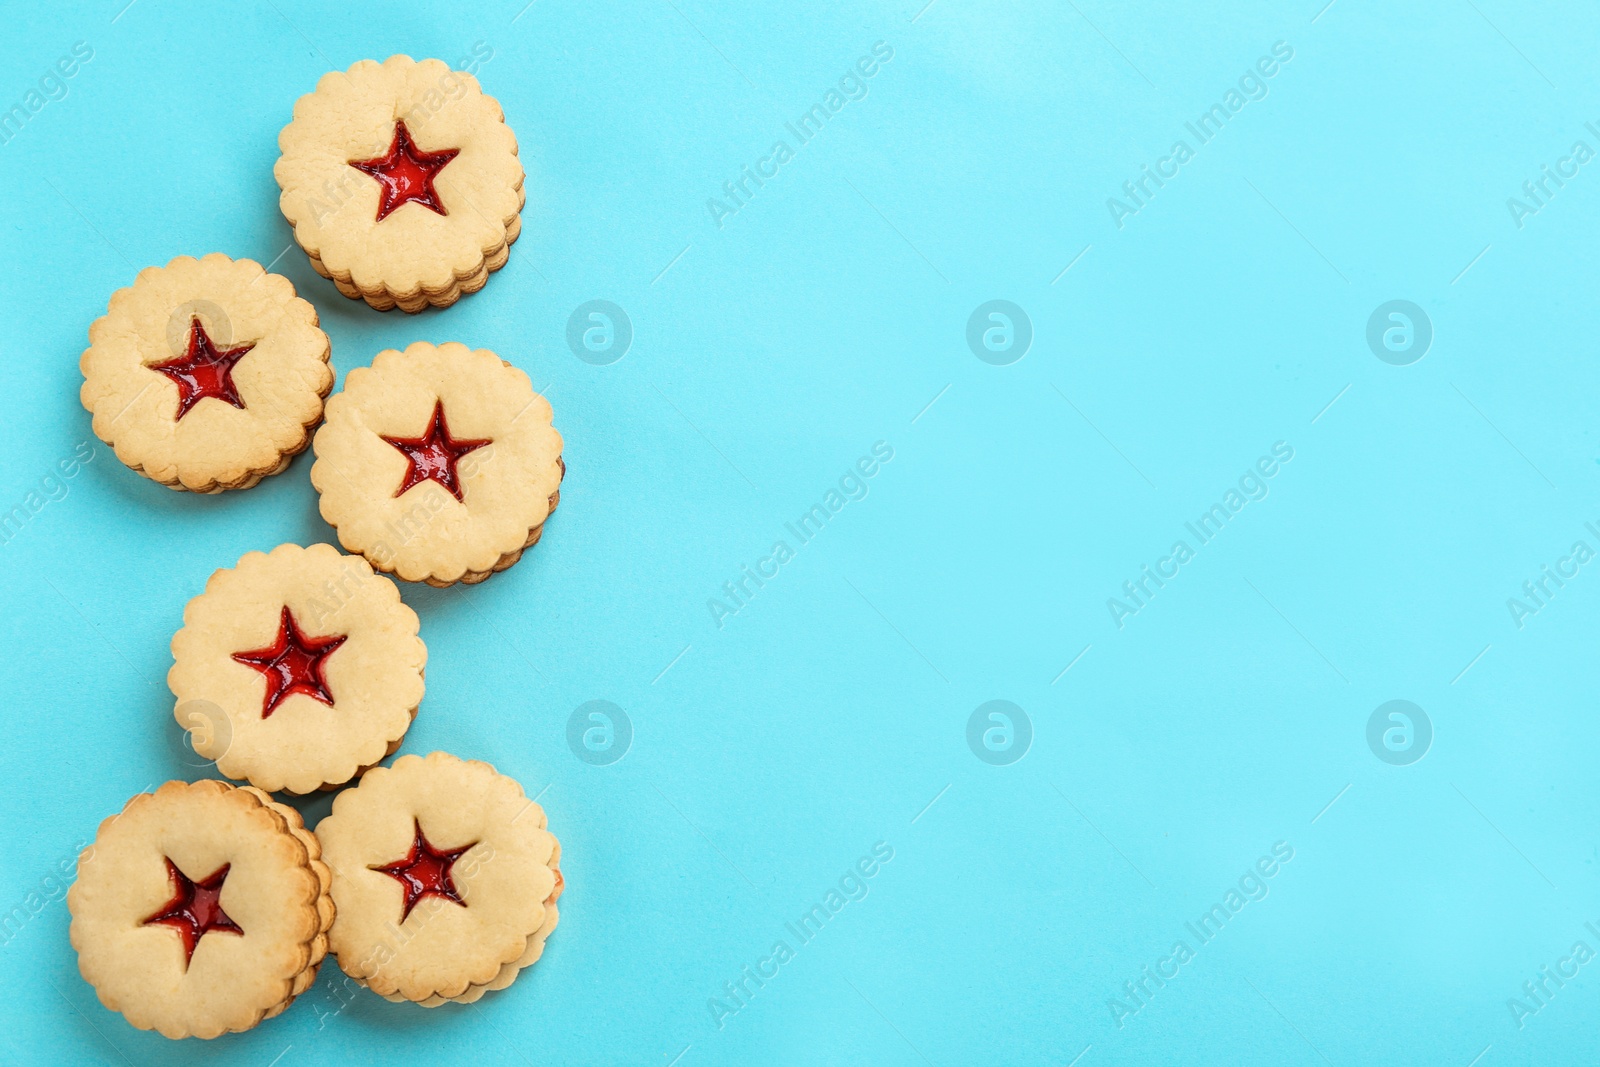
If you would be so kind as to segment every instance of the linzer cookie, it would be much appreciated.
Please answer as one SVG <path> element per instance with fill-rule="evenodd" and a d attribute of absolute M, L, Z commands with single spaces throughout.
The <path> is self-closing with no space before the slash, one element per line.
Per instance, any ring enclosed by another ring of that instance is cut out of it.
<path fill-rule="evenodd" d="M 489 273 L 503 266 L 520 231 L 524 173 L 517 156 L 517 142 L 496 99 L 484 94 L 475 78 L 436 60 L 396 55 L 383 62 L 361 60 L 344 72 L 331 72 L 295 104 L 292 121 L 279 134 L 280 157 L 273 170 L 281 191 L 279 205 L 316 271 L 333 280 L 340 292 L 380 310 L 419 311 L 429 305 L 444 307 L 485 285 Z"/>
<path fill-rule="evenodd" d="M 316 830 L 333 873 L 333 895 L 338 909 L 329 944 L 344 972 L 389 1000 L 418 1002 L 431 1008 L 450 1001 L 468 1003 L 512 983 L 521 969 L 535 963 L 558 920 L 557 900 L 564 884 L 559 869 L 560 848 L 539 805 L 526 797 L 520 785 L 488 764 L 437 752 L 424 757 L 412 755 L 368 772 L 356 788 L 342 792 Z"/>
<path fill-rule="evenodd" d="M 80 971 L 107 1008 L 122 1013 L 131 1025 L 173 1038 L 213 1038 L 225 1032 L 247 1030 L 284 1010 L 314 980 L 334 917 L 330 872 L 320 857 L 320 846 L 294 809 L 272 801 L 265 793 L 212 780 L 195 783 L 168 782 L 154 793 L 135 796 L 120 813 L 102 822 L 94 842 L 80 855 L 77 880 L 68 894 L 71 942 L 78 954 Z"/>
<path fill-rule="evenodd" d="M 215 571 L 203 592 L 185 606 L 184 625 L 171 640 L 175 663 L 167 675 L 179 724 L 189 730 L 194 749 L 230 778 L 246 779 L 261 789 L 301 794 L 342 785 L 398 748 L 424 694 L 425 646 L 418 636 L 419 617 L 402 602 L 397 587 L 360 557 L 344 555 L 331 546 L 282 544 L 267 554 L 251 551 L 234 568 Z"/>
<path fill-rule="evenodd" d="M 134 285 L 113 293 L 107 314 L 93 322 L 80 365 L 85 380 L 79 396 L 93 417 L 93 431 L 132 469 L 171 488 L 207 493 L 248 487 L 286 468 L 291 457 L 306 449 L 333 384 L 328 337 L 319 328 L 315 308 L 296 296 L 292 283 L 252 262 L 214 253 L 197 260 L 185 255 L 139 273 Z"/>
<path fill-rule="evenodd" d="M 381 351 L 370 367 L 353 370 L 327 408 L 328 420 L 315 436 L 311 481 L 320 494 L 320 514 L 336 528 L 344 549 L 364 555 L 375 568 L 436 586 L 478 582 L 514 564 L 540 537 L 544 523 L 557 504 L 563 471 L 561 435 L 553 428 L 550 404 L 533 389 L 529 377 L 489 350 L 417 342 L 402 351 Z"/>

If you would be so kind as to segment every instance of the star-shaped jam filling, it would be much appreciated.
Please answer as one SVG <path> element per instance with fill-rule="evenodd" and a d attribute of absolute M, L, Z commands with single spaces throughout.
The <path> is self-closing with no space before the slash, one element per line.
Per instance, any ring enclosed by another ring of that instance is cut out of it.
<path fill-rule="evenodd" d="M 160 372 L 176 384 L 179 391 L 179 403 L 175 421 L 180 420 L 199 402 L 208 397 L 220 400 L 240 409 L 246 408 L 231 377 L 236 363 L 256 346 L 254 342 L 227 348 L 218 348 L 206 332 L 199 318 L 193 317 L 185 355 L 160 363 L 150 365 L 150 369 Z"/>
<path fill-rule="evenodd" d="M 266 681 L 262 718 L 269 718 L 283 700 L 298 692 L 331 707 L 334 702 L 324 675 L 325 660 L 347 640 L 347 635 L 308 637 L 300 630 L 289 607 L 282 608 L 279 632 L 273 645 L 261 649 L 232 654 L 232 659 L 261 671 Z"/>
<path fill-rule="evenodd" d="M 423 436 L 416 438 L 401 438 L 382 436 L 383 440 L 402 452 L 408 459 L 408 469 L 401 484 L 393 496 L 398 497 L 422 482 L 432 480 L 444 487 L 459 501 L 464 501 L 456 465 L 464 455 L 493 442 L 487 439 L 479 440 L 457 439 L 450 436 L 441 400 L 437 400 L 431 421 Z"/>
<path fill-rule="evenodd" d="M 402 924 L 420 900 L 427 896 L 437 896 L 461 906 L 466 907 L 454 885 L 451 875 L 451 868 L 459 858 L 478 843 L 474 842 L 454 850 L 440 850 L 431 845 L 423 834 L 419 820 L 414 820 L 415 834 L 413 843 L 406 857 L 386 865 L 368 867 L 395 878 L 404 890 Z"/>
<path fill-rule="evenodd" d="M 200 939 L 209 932 L 223 932 L 242 935 L 243 931 L 222 909 L 219 898 L 229 871 L 229 864 L 225 864 L 207 877 L 197 882 L 187 876 L 167 857 L 166 864 L 174 890 L 173 898 L 157 912 L 142 921 L 142 925 L 163 925 L 171 927 L 180 934 L 185 950 L 185 971 L 188 968 Z"/>
<path fill-rule="evenodd" d="M 439 172 L 460 153 L 460 149 L 451 148 L 433 152 L 423 151 L 416 147 L 403 121 L 397 121 L 391 146 L 385 155 L 368 160 L 350 161 L 349 165 L 375 178 L 380 183 L 381 197 L 376 218 L 380 222 L 398 208 L 408 203 L 418 203 L 442 215 L 448 214 L 433 184 Z"/>

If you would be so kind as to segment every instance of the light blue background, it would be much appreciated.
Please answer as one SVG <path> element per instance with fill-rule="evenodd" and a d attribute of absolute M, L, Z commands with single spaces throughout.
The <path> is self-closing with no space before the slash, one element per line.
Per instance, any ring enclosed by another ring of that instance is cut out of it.
<path fill-rule="evenodd" d="M 1589 965 L 1520 1026 L 1506 1002 L 1600 923 L 1599 562 L 1517 628 L 1505 603 L 1600 520 L 1595 319 L 1600 163 L 1590 163 L 1519 229 L 1505 203 L 1600 120 L 1599 17 L 1590 5 L 1457 0 L 1405 7 L 1355 0 L 1228 4 L 907 0 L 838 5 L 654 0 L 400 7 L 271 0 L 226 6 L 165 0 L 47 5 L 6 2 L 0 106 L 9 106 L 80 39 L 95 56 L 0 152 L 5 311 L 0 368 L 7 431 L 0 508 L 20 504 L 89 431 L 76 365 L 90 323 L 141 267 L 214 250 L 276 264 L 320 310 L 340 375 L 416 338 L 493 347 L 549 391 L 570 464 L 559 513 L 522 563 L 478 588 L 406 588 L 430 650 L 428 695 L 403 750 L 486 758 L 538 794 L 564 844 L 562 922 L 539 966 L 477 1006 L 428 1012 L 361 994 L 339 1013 L 334 965 L 289 1013 L 245 1035 L 178 1045 L 128 1027 L 80 980 L 51 870 L 132 794 L 190 769 L 170 723 L 168 640 L 209 574 L 251 549 L 328 540 L 302 458 L 255 490 L 208 498 L 172 493 L 123 469 L 106 448 L 3 547 L 0 909 L 39 909 L 0 950 L 0 1061 L 22 1063 L 387 1063 L 598 1064 L 1559 1064 L 1595 1057 L 1600 964 Z M 290 244 L 271 172 L 279 128 L 323 72 L 398 52 L 461 61 L 480 40 L 494 52 L 477 73 L 518 134 L 529 178 L 522 239 L 484 291 L 443 312 L 379 314 L 339 296 Z M 1294 460 L 1119 631 L 1105 605 L 1278 440 Z M 705 206 L 879 40 L 895 51 L 868 87 L 720 229 Z M 720 630 L 706 604 L 881 439 L 895 459 Z M 1280 40 L 1294 58 L 1120 230 L 1105 205 Z M 707 1006 L 880 840 L 895 857 L 720 1030 Z M 568 715 L 591 698 L 616 701 L 634 721 L 633 750 L 611 767 L 580 763 L 564 741 Z M 968 715 L 991 698 L 1016 701 L 1033 721 L 1032 750 L 1010 767 L 980 763 L 964 740 Z M 567 315 L 593 297 L 625 307 L 636 337 L 621 363 L 591 367 L 566 348 Z M 1020 363 L 988 366 L 965 347 L 967 315 L 996 297 L 1025 307 L 1036 337 Z M 1368 314 L 1397 297 L 1425 307 L 1436 337 L 1420 363 L 1391 367 L 1365 345 Z M 1424 760 L 1392 767 L 1367 748 L 1367 716 L 1390 698 L 1419 703 L 1436 733 Z M 1184 931 L 1279 840 L 1295 854 L 1209 945 Z M 1182 937 L 1196 957 L 1119 1028 L 1107 1003 Z"/>

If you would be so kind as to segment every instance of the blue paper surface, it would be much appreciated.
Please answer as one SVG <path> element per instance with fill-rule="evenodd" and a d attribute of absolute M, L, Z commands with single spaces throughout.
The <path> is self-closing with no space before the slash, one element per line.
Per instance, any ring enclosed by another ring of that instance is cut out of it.
<path fill-rule="evenodd" d="M 0 1063 L 193 1064 L 467 1064 L 1565 1064 L 1592 1060 L 1600 1008 L 1597 746 L 1600 478 L 1594 326 L 1600 196 L 1599 15 L 1587 5 L 1300 3 L 707 2 L 397 4 L 114 2 L 5 6 L 0 152 L 6 324 L 0 335 L 3 684 Z M 429 648 L 428 694 L 402 751 L 487 759 L 538 795 L 563 846 L 562 920 L 540 964 L 476 1005 L 427 1011 L 347 990 L 334 963 L 288 1013 L 244 1035 L 173 1044 L 104 1010 L 77 972 L 61 875 L 101 820 L 164 779 L 203 777 L 171 719 L 168 640 L 212 571 L 280 543 L 330 541 L 302 458 L 255 489 L 208 498 L 172 492 L 128 471 L 91 435 L 76 364 L 90 323 L 142 267 L 215 251 L 272 264 L 318 307 L 340 375 L 414 339 L 494 348 L 550 396 L 569 465 L 559 512 L 522 563 L 476 588 L 405 587 Z M 522 237 L 484 290 L 443 311 L 377 314 L 316 277 L 277 210 L 276 134 L 323 72 L 400 52 L 473 69 L 517 133 L 528 175 Z"/>

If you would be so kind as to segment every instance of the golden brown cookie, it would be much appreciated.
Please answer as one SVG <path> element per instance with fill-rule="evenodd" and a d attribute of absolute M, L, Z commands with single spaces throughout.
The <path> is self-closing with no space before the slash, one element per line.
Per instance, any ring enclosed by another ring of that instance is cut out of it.
<path fill-rule="evenodd" d="M 362 59 L 345 71 L 325 74 L 314 92 L 301 97 L 279 139 L 281 155 L 273 170 L 281 190 L 280 207 L 317 272 L 333 280 L 341 293 L 383 311 L 398 306 L 408 312 L 449 304 L 484 285 L 489 273 L 503 266 L 520 231 L 524 173 L 517 156 L 517 143 L 496 100 L 484 94 L 474 76 L 454 71 L 440 60 L 395 55 L 382 63 Z"/>
<path fill-rule="evenodd" d="M 184 610 L 184 625 L 171 641 L 175 663 L 167 675 L 179 724 L 190 732 L 194 749 L 230 778 L 245 779 L 264 790 L 302 794 L 343 784 L 397 750 L 423 696 L 426 648 L 418 636 L 419 617 L 403 603 L 394 582 L 374 573 L 364 558 L 344 555 L 330 545 L 281 545 L 268 553 L 248 552 L 234 568 L 218 570 Z"/>
<path fill-rule="evenodd" d="M 286 468 L 291 457 L 306 449 L 333 384 L 328 337 L 318 327 L 318 315 L 283 276 L 267 273 L 259 264 L 214 253 L 197 260 L 185 255 L 139 273 L 134 285 L 113 293 L 107 314 L 94 322 L 79 366 L 85 378 L 79 397 L 93 417 L 93 430 L 132 469 L 171 488 L 206 493 L 248 487 Z"/>
<path fill-rule="evenodd" d="M 175 781 L 131 799 L 120 813 L 102 822 L 94 842 L 80 855 L 77 881 L 69 892 L 70 936 L 82 973 L 107 1008 L 122 1013 L 131 1025 L 173 1038 L 208 1038 L 248 1029 L 281 1012 L 311 984 L 325 951 L 335 911 L 328 889 L 332 881 L 315 838 L 305 830 L 298 813 L 257 790 L 209 780 L 191 784 Z"/>
<path fill-rule="evenodd" d="M 408 756 L 367 773 L 356 788 L 342 792 L 316 831 L 333 874 L 333 894 L 339 909 L 329 941 L 345 973 L 388 999 L 413 1001 L 431 1007 L 450 1001 L 471 1003 L 490 990 L 510 986 L 520 970 L 536 961 L 559 918 L 555 903 L 562 890 L 559 843 L 547 829 L 543 808 L 525 796 L 520 785 L 488 764 L 437 752 L 426 757 Z"/>
<path fill-rule="evenodd" d="M 344 549 L 364 555 L 374 568 L 435 586 L 479 582 L 515 563 L 540 537 L 544 523 L 557 504 L 563 471 L 561 435 L 551 426 L 552 410 L 525 374 L 488 350 L 417 342 L 400 351 L 387 350 L 346 377 L 343 390 L 328 402 L 326 423 L 315 436 L 311 481 L 320 493 L 320 514 L 336 529 Z"/>

